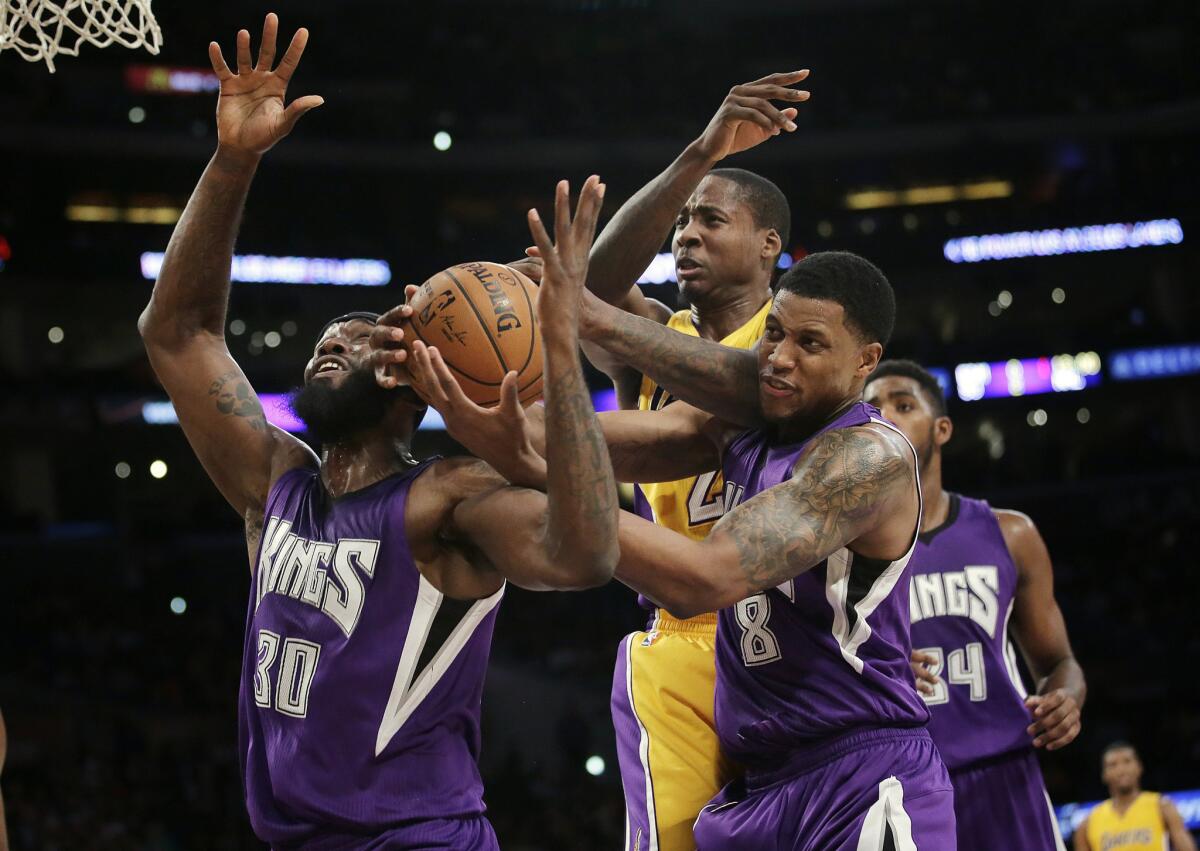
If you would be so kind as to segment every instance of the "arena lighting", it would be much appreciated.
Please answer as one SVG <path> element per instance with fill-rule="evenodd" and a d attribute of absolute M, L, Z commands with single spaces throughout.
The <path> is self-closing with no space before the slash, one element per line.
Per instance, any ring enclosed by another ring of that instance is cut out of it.
<path fill-rule="evenodd" d="M 1077 391 L 1100 384 L 1100 356 L 1094 352 L 1083 352 L 1075 355 L 1063 354 L 1055 356 L 1002 361 L 958 364 L 955 368 L 954 375 L 958 398 L 963 401 L 974 401 L 984 398 L 1015 397 L 1053 392 Z"/>
<path fill-rule="evenodd" d="M 1065 839 L 1071 836 L 1081 825 L 1092 809 L 1101 802 L 1093 801 L 1084 803 L 1070 803 L 1055 808 L 1055 815 L 1059 825 L 1060 833 Z M 1200 789 L 1164 793 L 1176 806 L 1187 829 L 1194 830 L 1200 827 Z"/>
<path fill-rule="evenodd" d="M 657 285 L 677 282 L 674 255 L 668 251 L 656 255 L 642 276 L 637 280 L 637 284 L 644 284 Z M 782 252 L 776 264 L 779 269 L 789 269 L 796 261 L 796 257 L 786 252 Z"/>
<path fill-rule="evenodd" d="M 1116 381 L 1139 380 L 1187 375 L 1200 373 L 1200 343 L 1120 350 L 1108 355 L 1107 367 L 1110 374 Z"/>
<path fill-rule="evenodd" d="M 101 204 L 74 203 L 67 205 L 64 216 L 68 221 L 81 222 L 122 222 L 136 224 L 155 224 L 164 225 L 177 223 L 182 213 L 182 208 L 168 205 L 134 205 L 126 207 Z"/>
<path fill-rule="evenodd" d="M 365 286 L 384 286 L 391 281 L 390 265 L 385 260 L 352 258 L 348 259 L 267 256 L 263 255 L 234 255 L 230 280 L 241 283 L 270 283 L 318 285 Z M 140 258 L 141 274 L 147 280 L 156 280 L 162 265 L 164 256 L 163 252 L 143 252 Z"/>
<path fill-rule="evenodd" d="M 126 87 L 130 92 L 152 94 L 199 94 L 219 91 L 219 80 L 212 71 L 201 68 L 135 64 L 126 67 L 124 77 Z"/>
<path fill-rule="evenodd" d="M 1010 197 L 1013 193 L 1012 182 L 1004 180 L 989 180 L 966 183 L 920 186 L 899 190 L 863 190 L 848 192 L 845 197 L 845 207 L 854 210 L 863 210 L 902 206 L 913 206 L 961 201 L 981 200 Z"/>
<path fill-rule="evenodd" d="M 1116 223 L 1034 231 L 1025 231 L 954 238 L 945 242 L 943 252 L 946 259 L 953 263 L 973 263 L 982 261 L 1130 249 L 1134 248 L 1180 244 L 1184 239 L 1183 229 L 1178 219 L 1172 218 L 1130 223 Z"/>

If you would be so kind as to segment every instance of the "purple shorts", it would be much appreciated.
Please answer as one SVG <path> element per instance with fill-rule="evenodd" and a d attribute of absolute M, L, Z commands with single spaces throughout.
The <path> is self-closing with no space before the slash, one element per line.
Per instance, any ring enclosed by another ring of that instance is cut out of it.
<path fill-rule="evenodd" d="M 278 851 L 302 848 L 306 851 L 460 851 L 465 848 L 474 851 L 499 851 L 499 844 L 490 822 L 483 815 L 472 818 L 454 819 L 424 819 L 396 827 L 374 836 L 359 836 L 324 834 L 299 843 L 272 846 Z"/>
<path fill-rule="evenodd" d="M 884 851 L 955 851 L 956 839 L 952 786 L 938 751 L 924 728 L 883 728 L 849 733 L 791 753 L 780 767 L 767 773 L 748 772 L 745 781 L 729 784 L 701 813 L 694 830 L 699 851 L 771 850 L 808 851 Z"/>
<path fill-rule="evenodd" d="M 950 775 L 955 791 L 955 808 L 959 848 L 977 851 L 1007 851 L 1018 848 L 1024 851 L 1065 851 L 1034 750 L 1024 750 L 994 758 L 957 770 Z"/>

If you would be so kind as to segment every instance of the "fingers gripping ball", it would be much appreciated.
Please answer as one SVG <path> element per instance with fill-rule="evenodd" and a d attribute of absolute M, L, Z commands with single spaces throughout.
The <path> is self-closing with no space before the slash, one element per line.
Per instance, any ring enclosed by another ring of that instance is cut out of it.
<path fill-rule="evenodd" d="M 437 348 L 467 396 L 478 405 L 493 406 L 499 403 L 502 379 L 508 371 L 518 372 L 518 392 L 521 404 L 529 404 L 542 396 L 543 355 L 535 315 L 537 288 L 529 278 L 510 267 L 490 262 L 473 262 L 456 265 L 434 275 L 418 288 L 411 301 L 413 315 L 405 327 L 405 337 Z"/>

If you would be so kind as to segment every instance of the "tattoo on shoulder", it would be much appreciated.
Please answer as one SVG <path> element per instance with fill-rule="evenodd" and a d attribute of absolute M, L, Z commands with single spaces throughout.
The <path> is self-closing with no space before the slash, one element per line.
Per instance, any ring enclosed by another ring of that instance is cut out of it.
<path fill-rule="evenodd" d="M 915 475 L 914 462 L 909 451 L 869 427 L 834 430 L 821 435 L 795 464 L 791 480 L 765 491 L 735 509 L 717 526 L 733 539 L 740 555 L 740 564 L 749 584 L 757 590 L 770 588 L 809 569 L 856 537 L 882 504 L 901 487 L 912 487 Z"/>
<path fill-rule="evenodd" d="M 258 431 L 266 431 L 267 422 L 260 402 L 244 376 L 238 371 L 229 371 L 212 382 L 208 391 L 209 396 L 214 398 L 217 409 L 223 414 L 244 418 L 252 428 Z"/>

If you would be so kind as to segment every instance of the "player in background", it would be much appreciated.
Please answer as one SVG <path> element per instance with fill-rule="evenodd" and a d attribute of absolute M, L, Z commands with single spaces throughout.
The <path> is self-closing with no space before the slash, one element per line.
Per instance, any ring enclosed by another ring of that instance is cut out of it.
<path fill-rule="evenodd" d="M 763 333 L 775 267 L 790 234 L 790 213 L 785 196 L 769 179 L 737 168 L 713 169 L 725 158 L 794 128 L 795 107 L 776 108 L 770 101 L 803 102 L 809 93 L 790 87 L 806 78 L 808 71 L 774 75 L 732 88 L 700 137 L 687 146 L 673 163 L 634 195 L 618 211 L 597 239 L 589 267 L 588 288 L 603 300 L 679 332 L 746 349 L 754 348 Z M 713 714 L 717 615 L 709 612 L 682 621 L 640 597 L 650 614 L 647 628 L 624 638 L 618 648 L 611 703 L 626 809 L 626 850 L 687 851 L 695 847 L 691 828 L 701 808 L 733 777 L 733 769 L 721 754 Z M 676 481 L 640 484 L 635 491 L 636 510 L 644 517 L 698 541 L 706 537 L 723 512 L 723 480 L 718 469 Z M 590 360 L 612 377 L 621 409 L 659 410 L 674 400 L 651 380 L 595 346 L 584 347 Z M 648 266 L 669 233 L 679 287 L 690 308 L 674 312 L 631 284 Z"/>
<path fill-rule="evenodd" d="M 917 685 L 932 713 L 929 728 L 954 781 L 958 847 L 978 851 L 1050 851 L 1064 848 L 1034 749 L 1057 750 L 1077 737 L 1086 690 L 1083 672 L 1072 652 L 1062 614 L 1053 594 L 1053 572 L 1047 548 L 1031 518 L 1017 511 L 991 508 L 986 502 L 946 491 L 942 479 L 942 450 L 954 430 L 936 377 L 911 360 L 891 360 L 881 363 L 865 386 L 864 399 L 902 430 L 917 451 L 925 504 L 921 535 L 909 565 L 913 656 Z M 1025 658 L 1036 683 L 1035 695 L 1028 695 L 1021 680 L 1010 634 Z"/>
<path fill-rule="evenodd" d="M 1143 791 L 1140 785 L 1143 767 L 1135 748 L 1129 742 L 1117 741 L 1106 747 L 1102 755 L 1102 780 L 1108 788 L 1110 798 L 1095 807 L 1074 833 L 1074 851 L 1168 851 L 1196 851 L 1197 846 L 1174 803 L 1161 794 Z"/>
<path fill-rule="evenodd" d="M 374 314 L 350 313 L 324 326 L 294 405 L 322 445 L 320 459 L 300 440 L 267 423 L 258 398 L 224 343 L 231 261 L 240 215 L 259 160 L 320 98 L 309 96 L 285 105 L 284 96 L 308 38 L 301 28 L 273 72 L 278 18 L 268 14 L 256 66 L 251 64 L 249 32 L 237 33 L 237 73 L 230 72 L 215 42 L 209 54 L 221 87 L 217 113 L 218 147 L 170 240 L 163 266 L 139 325 L 153 367 L 175 405 L 188 440 L 215 484 L 244 521 L 252 568 L 239 705 L 239 749 L 248 809 L 255 834 L 275 847 L 402 848 L 496 848 L 496 838 L 485 816 L 478 768 L 480 700 L 494 619 L 507 579 L 534 590 L 584 588 L 607 582 L 615 563 L 616 494 L 609 463 L 581 372 L 575 313 L 603 193 L 597 177 L 586 181 L 572 221 L 565 182 L 557 187 L 553 246 L 533 211 L 529 226 L 546 262 L 537 306 L 545 344 L 546 416 L 558 438 L 546 457 L 548 495 L 514 487 L 476 458 L 416 462 L 407 448 L 423 406 L 407 387 L 385 391 L 375 383 L 366 355 Z M 515 374 L 508 375 L 504 393 L 515 400 Z"/>
<path fill-rule="evenodd" d="M 916 453 L 901 432 L 860 399 L 864 383 L 877 365 L 895 318 L 892 288 L 878 268 L 851 253 L 829 252 L 808 256 L 781 276 L 758 352 L 729 349 L 758 362 L 755 412 L 769 425 L 748 432 L 680 401 L 659 411 L 612 411 L 599 417 L 618 480 L 669 481 L 722 464 L 726 513 L 706 539 L 699 542 L 630 513 L 620 513 L 618 578 L 681 618 L 718 610 L 715 713 L 722 748 L 746 768 L 745 778 L 728 784 L 700 814 L 693 831 L 699 849 L 951 849 L 956 846 L 951 782 L 926 727 L 930 714 L 913 686 L 906 565 L 919 534 L 921 506 Z M 551 445 L 537 409 L 500 416 L 470 403 L 436 350 L 413 344 L 412 379 L 466 445 L 514 476 L 534 475 L 522 467 L 526 444 L 543 450 Z M 673 363 L 694 348 L 721 350 L 721 346 L 677 333 L 593 300 L 583 314 L 583 337 L 610 350 L 630 347 L 623 326 L 652 341 L 661 366 L 647 356 L 638 365 L 654 378 L 692 367 Z"/>

